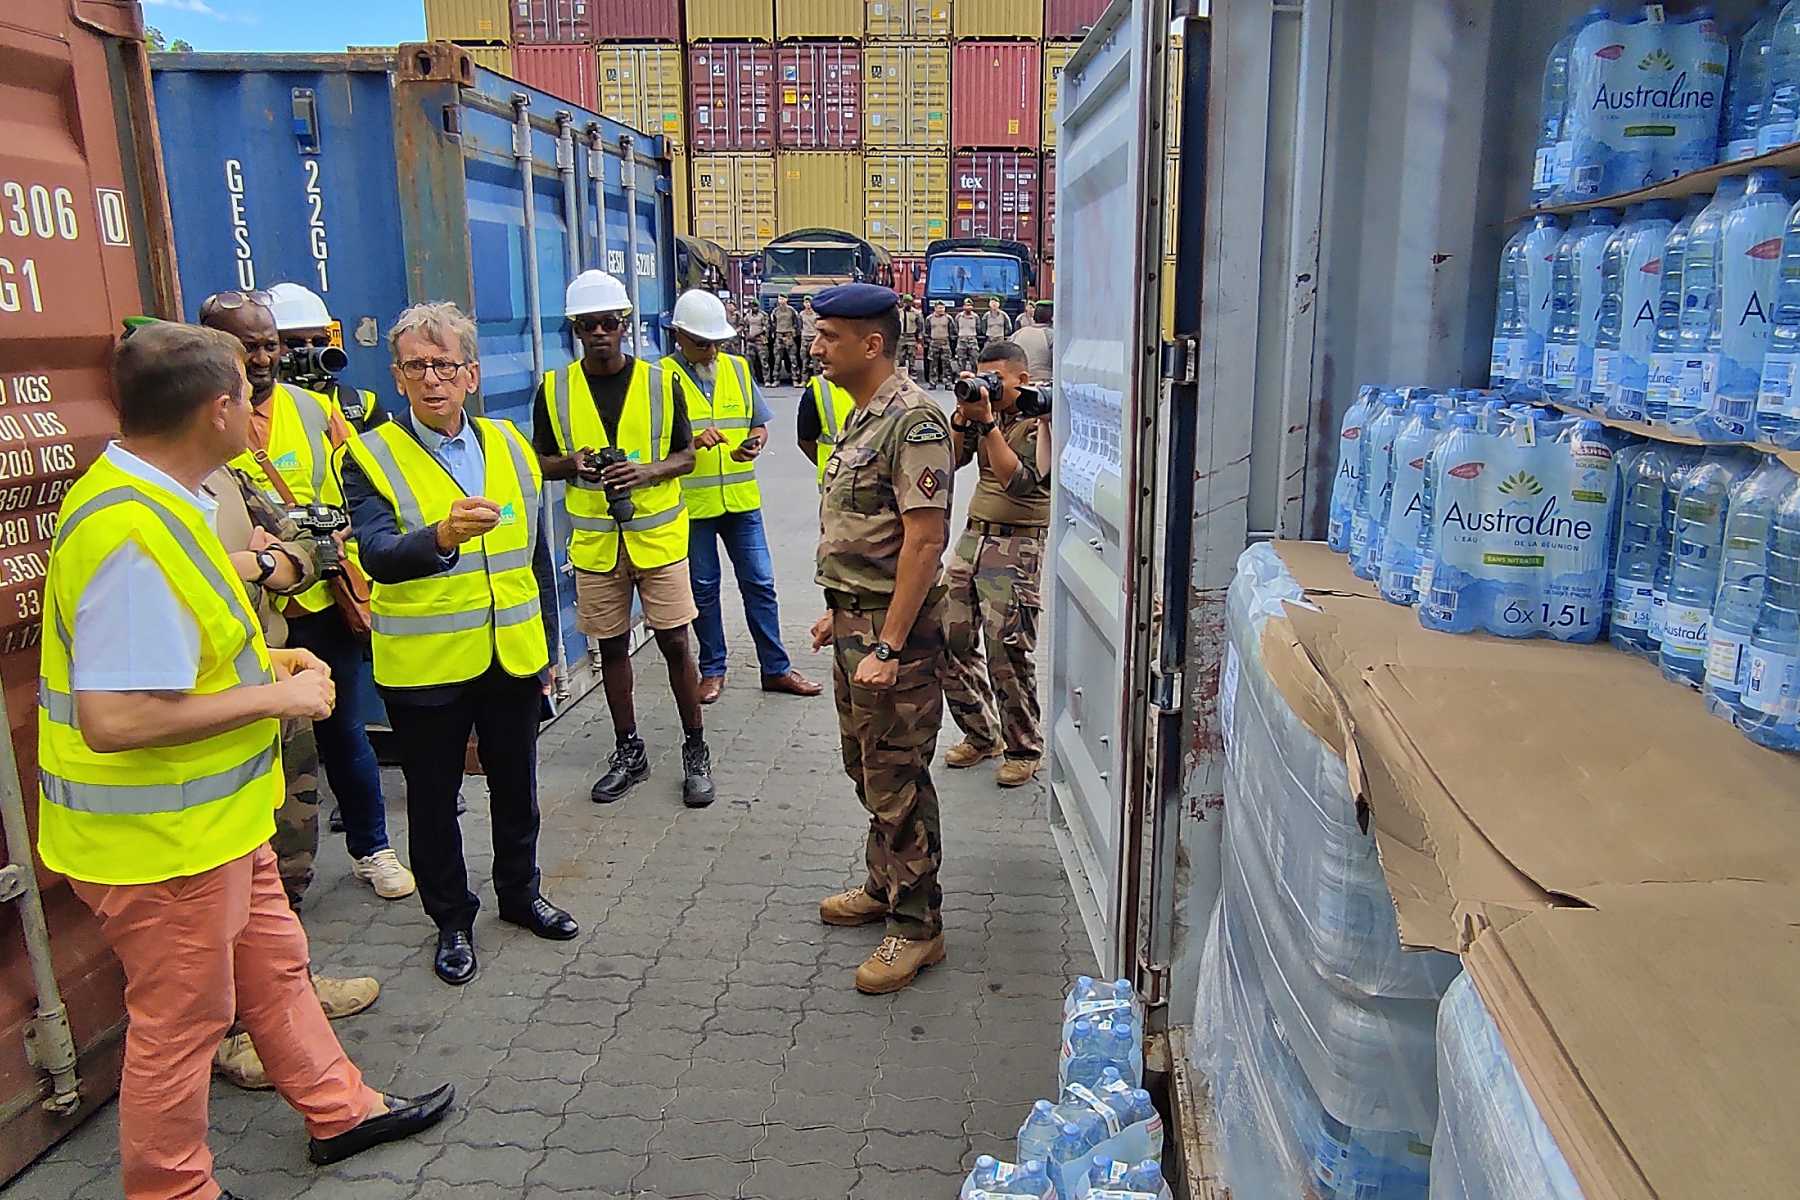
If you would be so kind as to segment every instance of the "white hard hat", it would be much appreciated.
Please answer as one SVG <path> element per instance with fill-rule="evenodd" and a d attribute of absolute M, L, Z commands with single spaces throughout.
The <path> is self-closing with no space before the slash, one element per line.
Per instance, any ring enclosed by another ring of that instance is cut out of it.
<path fill-rule="evenodd" d="M 302 285 L 290 282 L 281 282 L 273 285 L 269 290 L 272 301 L 271 308 L 278 331 L 285 332 L 290 330 L 323 328 L 332 324 L 332 319 L 322 299 L 316 294 Z"/>
<path fill-rule="evenodd" d="M 693 337 L 711 342 L 727 341 L 737 336 L 737 332 L 730 324 L 723 304 L 718 297 L 708 292 L 696 289 L 682 292 L 675 302 L 671 322 L 674 328 Z"/>
<path fill-rule="evenodd" d="M 629 313 L 632 306 L 624 285 L 615 277 L 596 268 L 579 273 L 568 285 L 565 296 L 565 316 L 574 316 L 583 314 L 607 312 Z"/>

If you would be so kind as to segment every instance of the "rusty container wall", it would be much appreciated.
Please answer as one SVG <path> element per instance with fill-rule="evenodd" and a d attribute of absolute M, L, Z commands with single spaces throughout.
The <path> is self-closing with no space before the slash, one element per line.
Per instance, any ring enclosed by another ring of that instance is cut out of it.
<path fill-rule="evenodd" d="M 693 235 L 716 242 L 729 252 L 747 254 L 756 251 L 776 235 L 776 161 L 771 154 L 733 154 L 725 155 L 697 155 L 692 159 Z"/>
<path fill-rule="evenodd" d="M 777 144 L 784 149 L 853 149 L 861 146 L 863 137 L 862 94 L 862 49 L 855 44 L 812 42 L 783 45 L 777 49 L 777 79 L 779 91 Z"/>
<path fill-rule="evenodd" d="M 678 146 L 685 143 L 685 86 L 682 73 L 685 58 L 679 46 L 667 44 L 601 44 L 595 50 L 598 111 L 644 133 L 663 136 Z"/>
<path fill-rule="evenodd" d="M 1039 146 L 1042 109 L 1042 53 L 1038 42 L 957 42 L 952 49 L 952 141 L 956 148 L 1035 149 Z"/>
<path fill-rule="evenodd" d="M 864 114 L 864 147 L 948 150 L 950 129 L 950 47 L 928 43 L 870 43 L 863 46 Z"/>
<path fill-rule="evenodd" d="M 952 237 L 991 237 L 1022 242 L 1029 246 L 1038 246 L 1041 190 L 1039 159 L 1035 153 L 997 152 L 959 152 L 953 157 L 951 203 Z"/>
<path fill-rule="evenodd" d="M 557 45 L 517 44 L 514 48 L 514 77 L 534 88 L 588 109 L 598 110 L 595 52 L 591 45 Z"/>
<path fill-rule="evenodd" d="M 1045 0 L 1043 36 L 1047 39 L 1081 39 L 1105 11 L 1109 0 Z"/>
<path fill-rule="evenodd" d="M 948 236 L 948 158 L 940 153 L 869 153 L 864 160 L 866 222 L 864 235 L 871 243 L 897 254 L 923 254 L 931 241 Z"/>
<path fill-rule="evenodd" d="M 869 40 L 948 40 L 951 33 L 951 0 L 866 0 L 865 35 Z"/>
<path fill-rule="evenodd" d="M 894 287 L 896 291 L 922 300 L 924 293 L 925 261 L 922 256 L 896 256 L 891 260 L 894 273 Z"/>
<path fill-rule="evenodd" d="M 508 0 L 424 0 L 424 12 L 427 37 L 432 40 L 467 41 L 494 43 L 506 41 L 509 35 L 509 15 Z"/>
<path fill-rule="evenodd" d="M 510 0 L 510 26 L 514 43 L 563 45 L 590 42 L 594 37 L 592 7 L 591 0 Z"/>
<path fill-rule="evenodd" d="M 712 40 L 729 40 L 772 41 L 774 37 L 774 21 L 773 0 L 685 0 L 686 36 L 689 41 Z"/>
<path fill-rule="evenodd" d="M 859 39 L 863 36 L 864 14 L 864 0 L 775 0 L 775 31 L 778 39 Z"/>
<path fill-rule="evenodd" d="M 771 45 L 752 42 L 715 42 L 692 45 L 688 51 L 688 85 L 694 148 L 699 152 L 768 151 L 774 147 L 777 98 L 775 54 Z"/>
<path fill-rule="evenodd" d="M 1045 42 L 1043 49 L 1043 88 L 1041 146 L 1046 152 L 1056 147 L 1056 123 L 1055 116 L 1061 72 L 1079 46 L 1080 42 Z"/>
<path fill-rule="evenodd" d="M 78 24 L 65 0 L 9 0 L 0 18 L 0 187 L 21 200 L 21 217 L 0 235 L 0 290 L 10 308 L 0 320 L 0 575 L 0 676 L 27 812 L 36 813 L 36 700 L 44 570 L 61 497 L 117 431 L 108 363 L 124 317 L 140 314 L 179 318 L 181 307 L 174 271 L 171 228 L 137 5 L 85 4 Z M 38 1102 L 47 1092 L 44 1077 L 26 1061 L 23 1038 L 37 1005 L 16 904 L 0 905 L 0 1184 L 111 1097 L 117 1089 L 124 1022 L 122 975 L 93 918 L 60 878 L 39 870 L 56 974 L 79 1056 L 80 1107 L 70 1115 L 51 1115 Z"/>
<path fill-rule="evenodd" d="M 798 229 L 816 227 L 844 231 L 860 237 L 865 222 L 861 155 L 852 151 L 783 152 L 777 161 L 777 231 L 780 235 Z"/>
<path fill-rule="evenodd" d="M 1042 186 L 1041 219 L 1041 258 L 1047 261 L 1054 258 L 1055 250 L 1056 185 L 1057 155 L 1053 153 L 1044 153 L 1041 162 Z M 1051 292 L 1045 291 L 1044 296 L 1050 296 Z"/>
<path fill-rule="evenodd" d="M 590 9 L 593 35 L 597 41 L 626 40 L 643 40 L 679 42 L 681 37 L 681 17 L 680 0 L 587 0 Z"/>
<path fill-rule="evenodd" d="M 958 39 L 1027 39 L 1035 42 L 1044 36 L 1044 0 L 957 0 L 952 7 L 954 37 Z"/>

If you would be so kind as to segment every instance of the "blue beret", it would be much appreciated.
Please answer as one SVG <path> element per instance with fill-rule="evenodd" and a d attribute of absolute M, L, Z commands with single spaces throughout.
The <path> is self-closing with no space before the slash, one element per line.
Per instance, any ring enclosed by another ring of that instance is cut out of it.
<path fill-rule="evenodd" d="M 813 296 L 813 307 L 816 314 L 822 317 L 857 319 L 874 318 L 898 306 L 898 294 L 892 289 L 868 283 L 856 282 L 829 287 Z"/>

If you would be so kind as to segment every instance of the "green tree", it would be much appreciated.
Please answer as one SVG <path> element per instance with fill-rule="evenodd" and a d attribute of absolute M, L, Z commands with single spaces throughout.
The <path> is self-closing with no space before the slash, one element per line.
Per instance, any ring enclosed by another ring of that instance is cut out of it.
<path fill-rule="evenodd" d="M 160 29 L 154 26 L 146 26 L 146 42 L 149 49 L 156 52 L 164 51 L 168 48 L 166 38 Z"/>
<path fill-rule="evenodd" d="M 170 51 L 177 53 L 190 53 L 194 51 L 192 44 L 185 40 L 178 38 L 170 44 Z"/>

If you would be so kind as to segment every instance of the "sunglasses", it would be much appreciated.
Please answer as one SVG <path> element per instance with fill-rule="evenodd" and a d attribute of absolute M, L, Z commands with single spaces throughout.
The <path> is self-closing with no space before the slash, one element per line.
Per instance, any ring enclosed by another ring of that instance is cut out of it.
<path fill-rule="evenodd" d="M 571 318 L 571 322 L 578 331 L 584 333 L 592 333 L 597 330 L 609 333 L 616 332 L 624 326 L 624 319 L 617 314 L 608 313 L 596 316 L 586 315 Z"/>
<path fill-rule="evenodd" d="M 219 292 L 208 296 L 202 303 L 200 313 L 202 317 L 221 311 L 231 311 L 251 305 L 270 309 L 274 303 L 272 293 L 264 290 L 256 289 L 246 291 L 232 290 Z"/>
<path fill-rule="evenodd" d="M 470 365 L 464 362 L 437 360 L 409 359 L 397 364 L 402 376 L 414 382 L 424 380 L 428 371 L 440 381 L 447 382 L 454 380 L 463 369 Z"/>
<path fill-rule="evenodd" d="M 291 335 L 283 336 L 283 344 L 290 349 L 315 348 L 329 348 L 332 344 L 330 336 L 321 334 L 309 338 Z"/>

